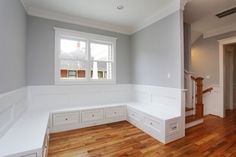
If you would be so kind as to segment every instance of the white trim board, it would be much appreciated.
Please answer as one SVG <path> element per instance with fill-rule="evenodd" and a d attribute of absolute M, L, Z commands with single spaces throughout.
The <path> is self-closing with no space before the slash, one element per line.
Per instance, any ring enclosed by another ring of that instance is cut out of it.
<path fill-rule="evenodd" d="M 208 38 L 219 35 L 231 32 L 236 31 L 236 23 L 233 23 L 233 24 L 223 27 L 211 30 L 203 33 L 203 38 Z"/>
<path fill-rule="evenodd" d="M 129 34 L 133 34 L 143 29 L 160 20 L 166 17 L 179 10 L 184 10 L 184 6 L 190 1 L 192 0 L 174 0 L 173 2 L 172 0 L 172 4 L 171 2 L 167 7 L 162 9 L 163 10 L 158 10 L 155 14 L 149 17 L 143 21 L 140 22 L 137 26 L 133 27 L 132 32 Z"/>
<path fill-rule="evenodd" d="M 219 43 L 219 74 L 220 90 L 219 94 L 220 102 L 219 100 L 220 110 L 220 117 L 225 117 L 225 113 L 224 100 L 224 45 L 234 43 L 236 43 L 236 37 L 233 37 L 224 39 L 218 41 Z"/>
<path fill-rule="evenodd" d="M 186 129 L 192 127 L 203 123 L 205 121 L 203 119 L 199 119 L 199 120 L 189 123 L 188 122 L 185 126 Z"/>
<path fill-rule="evenodd" d="M 142 21 L 138 24 L 135 26 L 119 26 L 112 24 L 108 23 L 84 18 L 75 16 L 71 16 L 63 14 L 50 11 L 43 10 L 31 7 L 30 5 L 30 1 L 28 2 L 21 0 L 22 3 L 28 15 L 59 21 L 69 23 L 96 28 L 109 31 L 125 34 L 131 35 L 152 24 L 158 21 L 179 10 L 184 10 L 184 6 L 191 0 L 172 0 L 167 7 L 163 8 L 163 9 L 156 12 L 151 16 Z"/>

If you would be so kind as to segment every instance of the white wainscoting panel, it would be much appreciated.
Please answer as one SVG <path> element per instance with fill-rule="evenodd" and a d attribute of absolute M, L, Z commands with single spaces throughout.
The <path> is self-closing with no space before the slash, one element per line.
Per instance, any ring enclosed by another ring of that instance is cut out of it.
<path fill-rule="evenodd" d="M 166 108 L 166 111 L 169 113 L 173 113 L 179 115 L 181 115 L 181 111 L 183 105 L 184 107 L 184 103 L 182 99 L 183 90 L 179 89 L 171 88 L 159 87 L 155 86 L 137 85 L 133 85 L 133 91 L 132 89 L 133 96 L 132 94 L 133 101 L 135 101 L 146 104 L 159 105 L 161 105 L 162 108 Z"/>
<path fill-rule="evenodd" d="M 169 118 L 163 127 L 167 130 L 167 136 L 165 142 L 169 142 L 173 140 L 181 138 L 185 135 L 185 91 L 178 89 L 153 86 L 123 84 L 115 85 L 102 85 L 97 85 L 55 86 L 31 86 L 23 88 L 4 94 L 0 95 L 0 136 L 4 134 L 4 139 L 1 146 L 5 151 L 5 153 L 12 153 L 12 148 L 16 148 L 16 152 L 23 152 L 30 150 L 33 148 L 37 148 L 40 152 L 37 156 L 41 156 L 41 147 L 48 127 L 52 126 L 57 122 L 56 124 L 59 125 L 58 121 L 54 121 L 58 116 L 53 119 L 52 117 L 54 113 L 61 113 L 61 111 L 65 112 L 80 109 L 77 114 L 63 115 L 59 116 L 59 122 L 64 118 L 66 121 L 70 120 L 70 126 L 75 127 L 74 122 L 81 122 L 81 127 L 89 126 L 127 119 L 126 110 L 126 105 L 133 101 L 141 102 L 141 107 L 151 107 L 150 111 L 153 111 L 153 107 L 158 110 L 154 113 L 150 112 L 150 116 L 148 121 L 154 117 L 165 120 L 166 114 L 174 116 L 173 118 Z M 100 112 L 90 114 L 90 112 L 85 112 L 84 110 L 95 106 L 99 108 L 95 109 Z M 26 143 L 15 142 L 30 137 L 34 144 L 25 142 Z M 116 108 L 115 112 L 113 108 L 121 104 L 125 106 L 124 113 Z M 65 129 L 64 125 L 63 127 L 54 128 L 56 131 Z M 119 118 L 113 116 L 111 119 L 112 114 L 118 115 L 116 114 L 120 113 Z M 174 129 L 178 131 L 175 135 L 171 133 Z M 96 121 L 92 121 L 91 118 L 96 117 Z M 6 134 L 6 132 L 12 125 L 12 127 Z M 150 127 L 155 123 L 151 122 Z M 20 157 L 25 155 L 16 155 Z M 176 117 L 177 121 L 173 121 Z M 90 124 L 86 124 L 89 120 Z M 36 128 L 36 132 L 32 131 Z M 144 124 L 140 121 L 142 126 Z M 3 148 L 5 145 L 7 149 Z M 22 115 L 20 119 L 18 117 Z M 104 119 L 110 119 L 107 121 Z M 82 124 L 84 120 L 85 124 Z M 19 131 L 21 134 L 18 135 Z M 111 106 L 112 104 L 116 106 Z M 18 118 L 19 120 L 15 122 Z M 36 141 L 34 138 L 35 135 Z"/>
<path fill-rule="evenodd" d="M 78 107 L 100 105 L 117 103 L 128 102 L 130 101 L 131 95 L 130 97 L 131 91 L 131 85 L 127 84 L 124 84 L 120 85 L 87 85 L 65 86 L 28 86 L 29 90 L 30 96 L 29 95 L 31 105 L 30 108 L 33 109 L 42 109 L 49 110 L 49 111 L 58 109 Z"/>
<path fill-rule="evenodd" d="M 132 85 L 132 97 L 133 101 L 139 102 L 148 105 L 155 105 L 161 108 L 162 112 L 163 110 L 171 114 L 181 116 L 181 124 L 180 128 L 182 136 L 186 135 L 185 134 L 185 96 L 186 90 L 179 89 L 173 88 L 160 87 L 156 86 L 136 85 Z"/>
<path fill-rule="evenodd" d="M 28 105 L 27 100 L 27 87 L 24 87 L 19 89 L 6 93 L 0 95 L 0 137 L 4 135 L 4 134 L 18 118 L 26 109 Z"/>
<path fill-rule="evenodd" d="M 209 87 L 213 87 L 213 90 L 209 93 L 204 94 L 203 98 L 204 110 L 204 115 L 209 115 L 209 114 L 213 115 L 220 116 L 220 110 L 221 110 L 219 102 L 220 102 L 220 97 L 219 95 L 220 89 L 219 85 L 213 85 Z"/>

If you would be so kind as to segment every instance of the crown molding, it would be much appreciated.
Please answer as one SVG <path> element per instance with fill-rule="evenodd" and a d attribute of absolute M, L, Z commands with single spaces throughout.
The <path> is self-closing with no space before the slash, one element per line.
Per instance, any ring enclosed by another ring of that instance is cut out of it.
<path fill-rule="evenodd" d="M 193 0 L 180 0 L 180 9 L 183 10 L 185 9 L 186 4 L 190 2 L 191 1 Z"/>
<path fill-rule="evenodd" d="M 39 17 L 48 19 L 55 20 L 68 23 L 91 27 L 114 32 L 125 34 L 130 34 L 131 31 L 129 27 L 127 27 L 119 26 L 107 23 L 94 20 L 90 20 L 85 18 L 72 16 L 58 13 L 52 12 L 47 11 L 30 7 L 31 8 L 28 8 L 27 12 L 29 15 Z"/>
<path fill-rule="evenodd" d="M 143 21 L 137 25 L 138 26 L 133 27 L 133 31 L 132 34 L 137 32 L 141 30 L 158 21 L 166 17 L 179 10 L 184 10 L 186 4 L 192 0 L 174 0 L 170 2 L 168 6 L 159 11 L 158 11 L 153 15 Z"/>
<path fill-rule="evenodd" d="M 183 10 L 187 2 L 192 1 L 190 0 L 174 0 L 170 1 L 168 5 L 164 8 L 163 9 L 158 11 L 153 15 L 151 16 L 139 23 L 135 26 L 120 26 L 104 22 L 93 20 L 88 19 L 80 17 L 67 15 L 56 12 L 54 12 L 38 9 L 30 6 L 32 6 L 29 1 L 21 0 L 22 3 L 28 15 L 59 21 L 74 24 L 105 30 L 124 34 L 130 35 L 135 33 L 162 19 L 179 10 Z"/>
<path fill-rule="evenodd" d="M 140 22 L 137 26 L 133 27 L 133 29 L 132 34 L 137 32 L 143 29 L 160 20 L 166 17 L 179 10 L 181 9 L 180 4 L 181 4 L 179 0 L 173 0 L 175 1 L 171 1 L 167 7 L 163 8 L 163 9 L 158 11 L 153 15 L 146 19 Z"/>
<path fill-rule="evenodd" d="M 233 24 L 223 27 L 222 27 L 208 31 L 204 33 L 203 34 L 203 38 L 208 38 L 219 35 L 227 33 L 234 31 L 236 31 L 236 23 L 233 23 Z"/>

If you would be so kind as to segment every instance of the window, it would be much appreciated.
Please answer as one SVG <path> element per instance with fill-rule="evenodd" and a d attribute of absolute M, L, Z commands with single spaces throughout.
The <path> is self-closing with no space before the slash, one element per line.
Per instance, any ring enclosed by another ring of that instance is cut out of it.
<path fill-rule="evenodd" d="M 58 28 L 55 28 L 55 83 L 57 84 L 96 83 L 115 83 L 115 52 L 116 40 L 115 38 L 75 31 L 62 29 Z"/>

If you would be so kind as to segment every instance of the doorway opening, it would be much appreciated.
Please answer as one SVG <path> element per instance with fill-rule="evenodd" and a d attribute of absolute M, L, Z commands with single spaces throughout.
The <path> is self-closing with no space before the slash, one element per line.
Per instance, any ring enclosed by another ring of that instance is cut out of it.
<path fill-rule="evenodd" d="M 226 111 L 229 110 L 234 110 L 236 107 L 236 37 L 234 37 L 232 38 L 224 39 L 219 41 L 220 47 L 219 55 L 220 75 L 220 113 L 221 117 L 225 117 L 226 115 Z"/>

